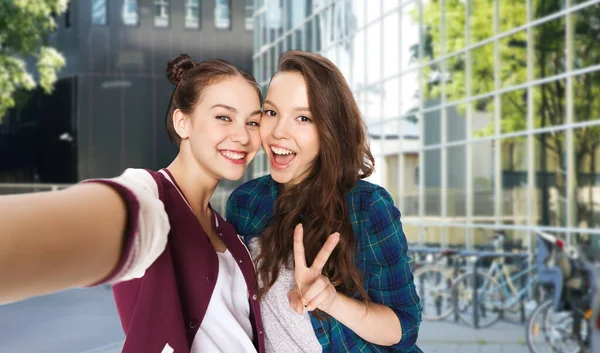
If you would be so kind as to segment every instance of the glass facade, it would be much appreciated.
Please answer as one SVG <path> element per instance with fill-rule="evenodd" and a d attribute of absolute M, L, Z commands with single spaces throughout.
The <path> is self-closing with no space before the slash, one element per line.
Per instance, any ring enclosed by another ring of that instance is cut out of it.
<path fill-rule="evenodd" d="M 600 0 L 257 0 L 254 9 L 254 73 L 265 89 L 277 66 L 278 56 L 287 50 L 298 49 L 320 53 L 337 64 L 350 84 L 369 129 L 372 150 L 376 158 L 376 172 L 369 180 L 385 187 L 392 195 L 400 210 L 408 240 L 416 244 L 476 248 L 487 243 L 493 228 L 504 228 L 512 246 L 531 248 L 534 229 L 546 230 L 575 243 L 600 233 L 600 74 Z M 258 156 L 252 167 L 253 177 L 269 173 L 264 154 Z"/>

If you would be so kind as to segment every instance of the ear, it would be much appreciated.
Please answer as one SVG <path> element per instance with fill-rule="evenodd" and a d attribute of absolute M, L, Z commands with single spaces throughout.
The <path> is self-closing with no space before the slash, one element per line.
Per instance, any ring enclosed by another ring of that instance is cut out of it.
<path fill-rule="evenodd" d="M 190 133 L 189 132 L 189 122 L 186 115 L 179 109 L 176 109 L 173 114 L 173 124 L 175 131 L 182 140 L 188 138 Z"/>

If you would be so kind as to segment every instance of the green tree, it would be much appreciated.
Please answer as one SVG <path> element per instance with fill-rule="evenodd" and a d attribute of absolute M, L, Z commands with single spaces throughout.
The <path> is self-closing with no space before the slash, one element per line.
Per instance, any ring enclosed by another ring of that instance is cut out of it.
<path fill-rule="evenodd" d="M 430 79 L 424 88 L 423 96 L 426 100 L 439 99 L 441 95 L 441 81 L 445 80 L 446 101 L 456 101 L 465 97 L 479 95 L 527 82 L 527 46 L 533 45 L 533 56 L 532 69 L 533 79 L 539 79 L 563 73 L 567 67 L 566 28 L 565 18 L 561 17 L 536 26 L 532 30 L 532 41 L 528 42 L 527 32 L 523 30 L 499 40 L 497 49 L 494 42 L 487 43 L 472 50 L 470 54 L 471 70 L 471 90 L 466 92 L 466 55 L 462 54 L 424 67 L 423 74 Z M 422 41 L 424 55 L 419 60 L 424 64 L 441 56 L 464 48 L 467 43 L 466 31 L 467 25 L 470 33 L 469 44 L 474 45 L 494 35 L 494 0 L 446 0 L 444 12 L 441 7 L 442 1 L 430 0 L 424 4 L 422 15 L 424 37 Z M 600 7 L 596 4 L 570 15 L 572 24 L 572 65 L 575 69 L 600 64 L 600 47 L 596 44 L 600 34 Z M 541 175 L 542 205 L 548 205 L 549 195 L 547 174 L 555 174 L 556 186 L 563 199 L 566 188 L 566 158 L 565 133 L 535 134 L 540 156 L 531 157 L 536 159 L 536 169 Z M 566 117 L 566 99 L 567 83 L 565 78 L 536 86 L 530 91 L 533 95 L 534 127 L 541 128 L 564 124 Z M 595 184 L 597 150 L 600 146 L 600 128 L 595 126 L 574 129 L 575 144 L 576 188 Z M 573 83 L 573 109 L 576 122 L 600 118 L 600 71 L 574 77 Z M 500 131 L 506 133 L 525 130 L 527 122 L 527 90 L 521 89 L 500 95 L 501 116 Z M 500 33 L 526 24 L 526 0 L 501 0 L 499 4 L 498 24 Z M 561 10 L 565 0 L 532 0 L 533 19 L 541 18 Z M 593 227 L 594 212 L 593 198 L 590 189 L 589 202 L 577 202 L 577 219 L 588 221 L 588 226 Z M 490 97 L 476 101 L 473 108 L 479 111 L 494 112 L 494 99 Z M 493 123 L 475 133 L 479 136 L 493 135 L 495 128 Z M 510 150 L 510 144 L 523 143 L 525 137 L 504 140 Z M 541 223 L 549 224 L 549 209 L 544 207 Z M 498 49 L 499 69 L 497 73 L 494 66 L 495 50 Z M 466 1 L 470 3 L 470 16 L 466 15 Z M 465 106 L 461 105 L 458 110 L 464 112 Z M 413 53 L 419 52 L 415 46 Z"/>
<path fill-rule="evenodd" d="M 39 86 L 48 94 L 52 92 L 57 78 L 57 73 L 65 64 L 65 59 L 58 51 L 48 45 L 49 34 L 56 28 L 55 17 L 63 13 L 67 9 L 68 0 L 0 0 L 0 122 L 8 109 L 15 106 L 15 97 L 21 90 L 31 90 Z M 25 58 L 30 56 L 35 58 L 38 75 L 38 82 L 34 79 L 34 75 L 28 71 Z"/>

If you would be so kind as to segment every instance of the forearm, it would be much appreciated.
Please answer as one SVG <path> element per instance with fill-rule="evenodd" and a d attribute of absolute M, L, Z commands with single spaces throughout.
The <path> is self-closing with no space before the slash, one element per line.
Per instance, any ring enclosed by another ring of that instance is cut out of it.
<path fill-rule="evenodd" d="M 399 320 L 397 316 L 390 308 L 380 304 L 374 303 L 369 303 L 368 309 L 365 302 L 352 298 L 346 296 L 338 292 L 334 301 L 327 313 L 346 326 L 363 339 L 374 344 L 385 346 L 390 346 L 399 342 L 402 337 L 402 328 Z"/>
<path fill-rule="evenodd" d="M 82 184 L 62 191 L 0 197 L 0 303 L 5 303 L 68 288 L 89 285 L 106 277 L 114 268 L 118 262 L 121 251 L 126 220 L 125 205 L 118 193 L 107 186 L 99 184 Z"/>

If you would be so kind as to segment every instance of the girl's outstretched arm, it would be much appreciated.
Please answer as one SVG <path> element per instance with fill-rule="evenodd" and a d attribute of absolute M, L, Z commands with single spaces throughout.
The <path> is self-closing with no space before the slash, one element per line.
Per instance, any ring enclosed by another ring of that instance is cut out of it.
<path fill-rule="evenodd" d="M 88 183 L 74 186 L 61 191 L 5 196 L 0 196 L 0 304 L 74 287 L 87 286 L 106 278 L 117 265 L 122 250 L 127 219 L 126 203 L 115 189 L 100 183 Z"/>

